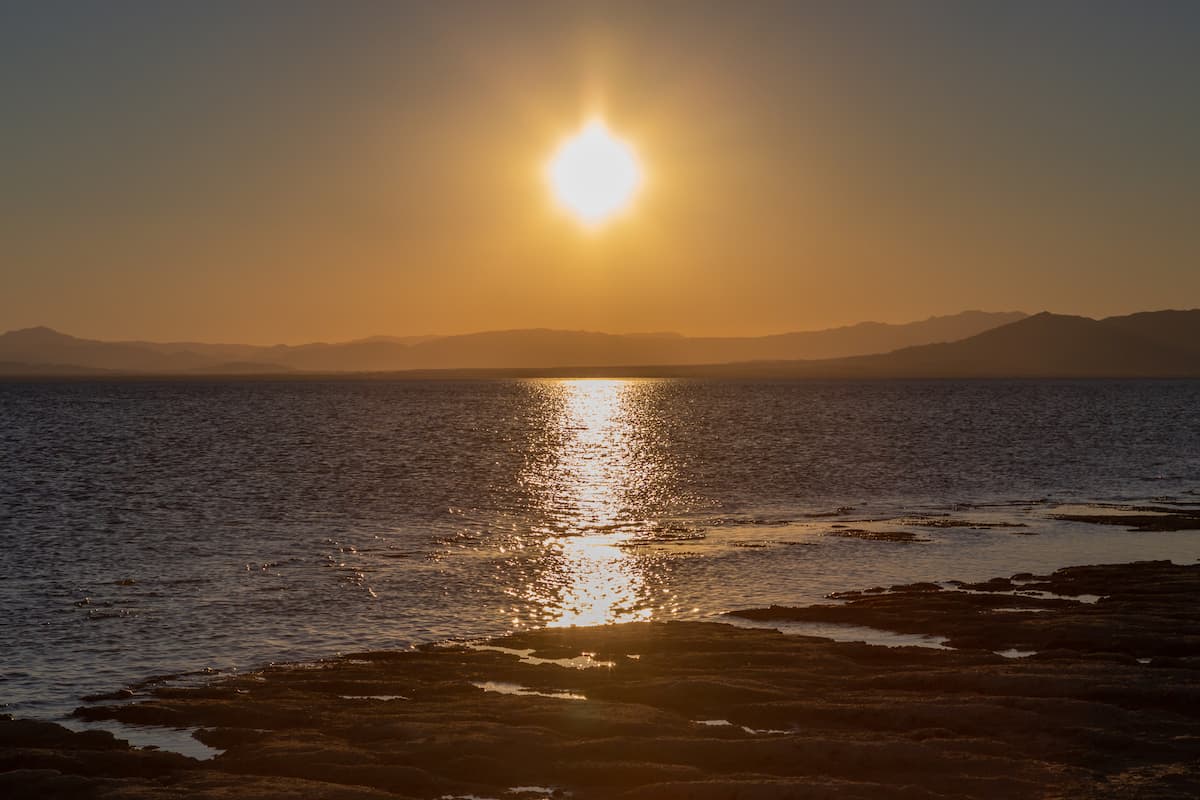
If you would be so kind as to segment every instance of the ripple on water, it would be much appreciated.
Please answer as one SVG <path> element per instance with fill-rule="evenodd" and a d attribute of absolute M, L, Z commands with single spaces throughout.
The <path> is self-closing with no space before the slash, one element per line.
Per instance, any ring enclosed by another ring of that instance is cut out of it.
<path fill-rule="evenodd" d="M 1200 557 L 1200 537 L 1162 532 L 1138 533 L 1048 518 L 1067 504 L 1196 504 L 1200 487 L 1200 382 L 755 382 L 620 380 L 613 381 L 131 382 L 0 384 L 0 549 L 9 568 L 0 595 L 7 617 L 0 654 L 4 712 L 62 720 L 84 695 L 110 693 L 154 675 L 187 673 L 208 666 L 226 673 L 269 664 L 499 635 L 530 627 L 644 619 L 707 618 L 735 607 L 818 603 L 829 592 L 934 580 L 978 581 L 1025 571 L 1042 574 L 1065 565 L 1166 558 L 1189 563 Z M 821 535 L 835 526 L 912 531 L 931 541 L 916 545 Z M 861 641 L 880 641 L 878 632 L 839 632 Z"/>

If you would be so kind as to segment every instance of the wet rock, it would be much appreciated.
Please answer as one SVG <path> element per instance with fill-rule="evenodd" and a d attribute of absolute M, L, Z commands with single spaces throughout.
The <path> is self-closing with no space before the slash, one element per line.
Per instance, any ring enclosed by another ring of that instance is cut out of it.
<path fill-rule="evenodd" d="M 207 763 L 133 749 L 107 735 L 75 734 L 45 723 L 0 721 L 0 789 L 6 797 L 235 798 L 505 797 L 512 786 L 551 786 L 580 800 L 619 798 L 913 798 L 1195 798 L 1200 771 L 1200 625 L 1194 599 L 1200 595 L 1200 568 L 1154 563 L 1074 568 L 1046 576 L 986 581 L 965 592 L 927 583 L 839 595 L 845 602 L 794 609 L 779 607 L 741 613 L 755 618 L 833 621 L 948 636 L 961 649 L 887 648 L 701 622 L 651 623 L 524 632 L 492 643 L 535 656 L 455 645 L 391 653 L 361 653 L 304 667 L 282 665 L 193 687 L 157 685 L 145 701 L 84 709 L 98 718 L 200 727 L 196 738 L 225 751 Z M 546 692 L 584 695 L 584 701 L 480 691 L 473 683 L 505 681 Z M 611 665 L 581 670 L 536 659 L 574 659 L 584 653 Z M 993 650 L 1037 651 L 1027 658 L 1003 658 Z M 373 699 L 364 695 L 405 696 L 404 702 Z M 1013 594 L 1015 588 L 1054 596 Z"/>
<path fill-rule="evenodd" d="M 977 591 L 1009 591 L 1015 588 L 1012 580 L 1005 578 L 994 578 L 985 582 L 973 583 L 960 583 L 958 588 Z"/>
<path fill-rule="evenodd" d="M 331 800 L 393 800 L 404 796 L 369 790 L 361 787 L 273 777 L 247 776 L 221 771 L 181 755 L 148 749 L 137 749 L 103 731 L 75 732 L 51 723 L 23 720 L 0 719 L 0 795 L 8 800 L 44 800 L 48 798 L 118 800 L 156 800 L 194 798 L 213 800 L 300 800 L 317 796 Z"/>
<path fill-rule="evenodd" d="M 935 584 L 898 585 L 885 594 L 848 598 L 844 604 L 737 611 L 736 615 L 762 621 L 785 620 L 855 624 L 904 633 L 946 636 L 952 647 L 992 650 L 1107 652 L 1138 658 L 1178 656 L 1200 653 L 1200 616 L 1185 598 L 1200 592 L 1200 565 L 1179 566 L 1166 562 L 1139 562 L 1134 564 L 1064 568 L 1040 580 L 1023 579 L 1018 587 L 1006 578 L 961 587 L 972 591 L 943 590 Z M 1035 613 L 1011 613 L 1012 609 L 1039 610 Z"/>
<path fill-rule="evenodd" d="M 1200 530 L 1200 512 L 1171 509 L 1147 508 L 1141 510 L 1152 512 L 1144 515 L 1127 512 L 1115 514 L 1094 513 L 1082 514 L 1055 514 L 1049 515 L 1054 519 L 1104 525 L 1126 526 L 1132 532 Z"/>

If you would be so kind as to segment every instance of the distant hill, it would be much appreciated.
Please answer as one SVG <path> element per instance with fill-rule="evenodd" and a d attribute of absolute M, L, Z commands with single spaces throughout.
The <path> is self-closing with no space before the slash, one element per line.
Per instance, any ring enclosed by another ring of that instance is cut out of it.
<path fill-rule="evenodd" d="M 911 345 L 956 340 L 1025 317 L 1020 312 L 998 313 L 971 311 L 900 325 L 869 322 L 840 328 L 757 337 L 687 337 L 676 334 L 643 334 L 621 335 L 574 331 L 532 330 L 500 331 L 440 338 L 410 347 L 405 359 L 408 369 L 475 368 L 527 368 L 714 364 L 749 361 L 819 359 L 884 352 Z M 311 361 L 304 368 L 323 369 Z"/>
<path fill-rule="evenodd" d="M 1191 352 L 1200 352 L 1200 313 L 1196 310 L 1186 311 L 1169 310 L 1154 312 L 1143 312 L 1125 316 L 1106 318 L 1102 323 L 1139 339 L 1157 344 L 1168 349 L 1182 349 Z"/>
<path fill-rule="evenodd" d="M 957 341 L 904 348 L 890 353 L 831 360 L 728 365 L 711 369 L 711 374 L 847 378 L 1104 377 L 1200 377 L 1200 309 L 1185 311 L 1159 311 L 1095 320 L 1090 318 L 1042 313 Z"/>
<path fill-rule="evenodd" d="M 237 374 L 286 372 L 347 372 L 464 369 L 506 369 L 597 368 L 627 366 L 719 364 L 746 361 L 770 361 L 833 358 L 884 352 L 912 345 L 954 341 L 1025 317 L 1020 312 L 998 313 L 971 311 L 902 325 L 868 322 L 835 329 L 743 338 L 689 337 L 667 333 L 618 335 L 592 332 L 539 329 L 500 331 L 441 337 L 375 337 L 351 342 L 266 346 L 197 343 L 109 342 L 81 339 L 44 328 L 32 328 L 0 334 L 0 361 L 8 362 L 7 374 L 13 374 L 20 364 L 28 365 L 30 373 L 45 372 L 44 365 L 55 365 L 55 374 L 76 366 L 79 372 L 99 370 L 131 374 Z"/>
<path fill-rule="evenodd" d="M 1170 331 L 1179 318 L 1169 313 L 1162 315 L 1143 315 L 1139 324 L 1131 324 L 1127 318 L 1092 319 L 1043 313 L 958 342 L 909 348 L 884 356 L 866 357 L 878 369 L 893 369 L 902 374 L 933 373 L 940 370 L 949 375 L 1108 376 L 1123 377 L 1200 375 L 1200 352 L 1194 339 L 1181 341 L 1171 338 Z M 1189 313 L 1195 327 L 1200 327 L 1200 310 Z"/>
<path fill-rule="evenodd" d="M 136 343 L 112 342 L 78 339 L 44 327 L 38 327 L 8 332 L 0 336 L 0 361 L 23 363 L 30 365 L 55 365 L 60 368 L 75 367 L 81 370 L 106 370 L 120 372 L 182 372 L 200 368 L 212 363 L 211 359 L 187 350 L 160 352 Z"/>
<path fill-rule="evenodd" d="M 0 376 L 157 374 L 198 375 L 276 374 L 301 376 L 307 373 L 371 372 L 379 377 L 477 375 L 634 376 L 638 375 L 819 378 L 1200 377 L 1200 310 L 1147 312 L 1100 319 L 1042 313 L 1032 316 L 971 312 L 904 325 L 868 323 L 831 330 L 742 338 L 693 338 L 667 333 L 621 335 L 549 330 L 500 331 L 447 337 L 376 338 L 344 343 L 270 347 L 176 343 L 102 342 L 74 338 L 42 327 L 0 334 Z"/>
<path fill-rule="evenodd" d="M 834 359 L 757 361 L 717 364 L 536 369 L 432 371 L 403 373 L 412 377 L 504 375 L 510 377 L 637 377 L 641 376 L 686 377 L 844 379 L 1085 378 L 1200 378 L 1200 309 L 1185 311 L 1158 311 L 1096 320 L 1083 317 L 1041 313 L 953 342 L 906 347 L 887 353 Z"/>

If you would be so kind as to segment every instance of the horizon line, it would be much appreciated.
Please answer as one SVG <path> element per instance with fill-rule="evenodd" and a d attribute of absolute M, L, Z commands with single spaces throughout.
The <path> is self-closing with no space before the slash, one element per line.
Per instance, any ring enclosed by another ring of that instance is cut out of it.
<path fill-rule="evenodd" d="M 95 341 L 110 344 L 134 344 L 179 345 L 196 344 L 210 346 L 246 346 L 262 348 L 299 347 L 314 345 L 342 345 L 368 342 L 380 339 L 420 339 L 431 340 L 503 333 L 534 332 L 574 333 L 621 337 L 677 337 L 689 339 L 756 339 L 807 333 L 819 333 L 849 329 L 865 325 L 874 325 L 900 327 L 941 319 L 948 319 L 970 314 L 1005 315 L 1020 314 L 1027 317 L 1042 313 L 1059 313 L 1046 310 L 1031 312 L 1015 309 L 990 311 L 977 308 L 971 308 L 951 313 L 937 314 L 901 322 L 887 322 L 871 319 L 819 328 L 794 328 L 767 333 L 741 334 L 693 334 L 670 330 L 652 331 L 647 330 L 609 331 L 581 328 L 559 328 L 541 325 L 479 329 L 453 333 L 398 334 L 378 333 L 344 339 L 308 339 L 289 342 L 208 341 L 198 338 L 166 338 L 132 337 L 107 339 L 67 332 L 54 326 L 42 324 L 10 328 L 0 331 L 0 336 L 17 333 L 41 330 L 84 341 Z M 1151 311 L 1188 310 L 1184 309 L 1155 309 Z M 1080 314 L 1060 314 L 1064 316 L 1087 316 Z M 1147 309 L 1128 313 L 1147 313 Z M 1086 317 L 1099 320 L 1105 317 Z"/>

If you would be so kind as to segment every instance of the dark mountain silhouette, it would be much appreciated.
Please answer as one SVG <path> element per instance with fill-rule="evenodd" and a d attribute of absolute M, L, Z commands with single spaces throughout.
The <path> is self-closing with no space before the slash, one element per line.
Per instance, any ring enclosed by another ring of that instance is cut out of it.
<path fill-rule="evenodd" d="M 820 359 L 890 351 L 907 345 L 956 340 L 1023 317 L 1019 312 L 993 313 L 971 311 L 898 326 L 871 322 L 834 329 L 745 338 L 686 337 L 675 334 L 636 334 L 628 335 L 542 330 L 521 330 L 492 332 L 440 338 L 412 347 L 406 362 L 414 369 L 463 368 L 586 366 L 683 365 L 772 360 Z"/>
<path fill-rule="evenodd" d="M 571 368 L 408 372 L 407 376 L 477 376 L 628 377 L 649 376 L 684 377 L 851 379 L 1059 378 L 1200 378 L 1200 338 L 1194 332 L 1200 329 L 1200 310 L 1148 312 L 1099 320 L 1082 317 L 1041 313 L 958 341 L 901 348 L 889 353 L 835 359 L 759 361 L 718 364 Z"/>
<path fill-rule="evenodd" d="M 904 348 L 890 353 L 832 360 L 727 365 L 713 368 L 713 374 L 846 378 L 1104 377 L 1200 377 L 1200 310 L 1148 312 L 1099 320 L 1082 317 L 1042 313 L 957 341 Z"/>
<path fill-rule="evenodd" d="M 0 375 L 232 374 L 317 373 L 368 371 L 385 375 L 610 375 L 844 378 L 1136 377 L 1200 377 L 1200 310 L 1147 312 L 1099 320 L 1046 313 L 1009 321 L 1014 315 L 970 313 L 899 326 L 870 323 L 833 330 L 740 339 L 692 338 L 671 334 L 618 335 L 548 330 L 503 331 L 405 341 L 381 337 L 340 344 L 317 343 L 298 346 L 200 345 L 190 351 L 185 344 L 109 343 L 77 339 L 42 327 L 0 335 Z M 832 358 L 797 358 L 790 355 L 837 352 L 872 346 L 891 352 Z M 957 328 L 982 328 L 954 340 L 897 347 L 913 338 L 951 336 Z M 985 326 L 1000 319 L 1007 324 Z"/>
<path fill-rule="evenodd" d="M 1181 313 L 1191 320 L 1191 328 L 1200 327 L 1200 310 L 1185 312 L 1163 312 L 1139 315 L 1141 319 L 1131 324 L 1129 316 L 1101 320 L 1044 313 L 957 342 L 910 348 L 882 356 L 867 357 L 863 360 L 874 372 L 960 376 L 1146 377 L 1200 375 L 1200 352 L 1195 339 L 1180 341 L 1172 337 L 1172 331 L 1180 327 Z"/>
<path fill-rule="evenodd" d="M 346 343 L 263 346 L 233 344 L 108 342 L 80 339 L 41 327 L 0 334 L 0 360 L 35 365 L 65 365 L 130 373 L 271 372 L 290 370 L 305 372 L 386 371 L 421 369 L 544 369 L 556 367 L 609 367 L 665 364 L 692 365 L 742 361 L 792 360 L 842 357 L 887 351 L 910 345 L 959 339 L 1023 317 L 1019 312 L 993 313 L 973 311 L 902 325 L 866 323 L 836 329 L 744 338 L 695 338 L 672 334 L 638 334 L 626 335 L 539 329 L 488 332 L 444 337 L 375 337 Z"/>
<path fill-rule="evenodd" d="M 1194 310 L 1188 311 L 1167 310 L 1156 312 L 1144 312 L 1118 317 L 1113 317 L 1103 320 L 1105 324 L 1143 340 L 1155 343 L 1169 349 L 1183 349 L 1192 352 L 1200 352 L 1200 314 Z"/>
<path fill-rule="evenodd" d="M 38 327 L 8 332 L 0 336 L 0 360 L 35 365 L 54 365 L 127 372 L 181 372 L 203 367 L 211 363 L 211 359 L 186 350 L 160 352 L 135 343 L 95 341 L 75 338 L 44 327 Z"/>
<path fill-rule="evenodd" d="M 757 339 L 693 339 L 700 348 L 722 356 L 708 360 L 715 362 L 779 359 L 827 359 L 886 352 L 908 346 L 955 341 L 1024 318 L 1025 314 L 1019 312 L 997 313 L 967 311 L 956 315 L 935 317 L 905 325 L 891 325 L 874 322 L 864 322 L 851 326 L 818 331 L 790 333 L 761 337 Z M 770 355 L 757 355 L 761 351 Z"/>

